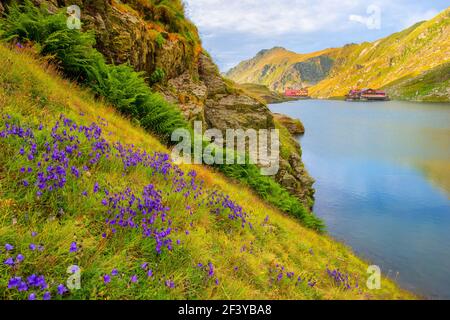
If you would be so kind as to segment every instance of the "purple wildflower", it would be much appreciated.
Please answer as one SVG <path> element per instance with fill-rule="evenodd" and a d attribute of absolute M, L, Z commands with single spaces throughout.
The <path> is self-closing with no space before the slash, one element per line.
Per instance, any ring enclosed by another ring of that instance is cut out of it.
<path fill-rule="evenodd" d="M 208 276 L 211 277 L 214 275 L 214 267 L 212 263 L 210 261 L 208 264 L 209 269 L 208 272 Z"/>
<path fill-rule="evenodd" d="M 6 251 L 10 251 L 14 249 L 14 246 L 13 246 L 9 244 L 5 244 L 5 247 Z"/>
<path fill-rule="evenodd" d="M 79 266 L 75 265 L 73 265 L 71 269 L 71 272 L 74 273 L 75 273 L 80 270 Z"/>
<path fill-rule="evenodd" d="M 14 265 L 14 262 L 12 258 L 10 257 L 11 258 L 7 258 L 4 262 L 5 265 L 12 266 Z"/>
<path fill-rule="evenodd" d="M 72 253 L 77 252 L 78 248 L 77 249 L 77 244 L 76 242 L 72 242 L 70 246 L 70 250 L 68 250 Z"/>
<path fill-rule="evenodd" d="M 95 182 L 93 190 L 94 193 L 97 193 L 99 190 L 99 186 L 98 182 Z"/>
<path fill-rule="evenodd" d="M 110 275 L 106 274 L 103 276 L 103 280 L 105 284 L 110 283 L 111 279 Z"/>
<path fill-rule="evenodd" d="M 21 280 L 21 277 L 14 277 L 10 279 L 8 283 L 8 289 L 11 289 L 16 287 L 20 284 Z"/>
<path fill-rule="evenodd" d="M 45 292 L 43 296 L 43 300 L 51 300 L 51 294 L 48 290 L 47 292 Z"/>
<path fill-rule="evenodd" d="M 28 287 L 26 282 L 22 281 L 18 284 L 17 289 L 19 292 L 28 291 Z"/>
<path fill-rule="evenodd" d="M 174 282 L 171 280 L 167 280 L 166 279 L 165 284 L 168 288 L 173 289 L 175 286 Z"/>
<path fill-rule="evenodd" d="M 28 301 L 29 299 L 31 301 L 36 300 L 36 294 L 35 293 L 31 293 L 28 297 Z"/>
<path fill-rule="evenodd" d="M 58 295 L 64 295 L 64 292 L 65 294 L 68 290 L 63 284 L 59 284 L 61 285 L 58 285 L 57 290 Z"/>

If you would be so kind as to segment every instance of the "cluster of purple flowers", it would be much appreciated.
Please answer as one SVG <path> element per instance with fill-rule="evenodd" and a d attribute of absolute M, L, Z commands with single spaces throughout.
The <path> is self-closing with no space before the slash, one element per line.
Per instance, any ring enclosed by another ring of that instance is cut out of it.
<path fill-rule="evenodd" d="M 60 118 L 51 129 L 50 139 L 46 139 L 42 146 L 38 147 L 37 140 L 31 128 L 24 128 L 8 122 L 5 123 L 5 129 L 0 132 L 0 138 L 7 138 L 13 136 L 23 139 L 23 144 L 18 153 L 27 159 L 30 163 L 29 169 L 21 168 L 20 172 L 25 176 L 22 181 L 23 186 L 28 187 L 32 185 L 36 186 L 38 190 L 36 194 L 41 197 L 45 192 L 51 192 L 65 187 L 69 175 L 80 179 L 82 171 L 87 171 L 89 167 L 94 165 L 101 160 L 102 157 L 109 158 L 110 146 L 102 136 L 102 128 L 93 122 L 90 126 L 78 125 L 71 120 L 61 115 Z M 82 141 L 86 141 L 91 144 L 87 151 L 82 151 Z M 87 164 L 80 168 L 79 164 L 84 160 L 83 157 L 87 157 Z M 42 123 L 39 127 L 40 132 L 43 128 Z"/>
<path fill-rule="evenodd" d="M 18 275 L 22 269 L 21 264 L 25 259 L 25 255 L 21 253 L 13 253 L 17 250 L 14 245 L 7 243 L 4 246 L 5 250 L 3 260 L 4 258 L 3 264 L 9 267 L 9 271 L 13 276 L 9 278 L 7 286 L 8 290 L 15 290 L 20 293 L 27 293 L 29 300 L 36 300 L 39 294 L 43 300 L 51 300 L 51 291 L 54 290 L 58 295 L 62 296 L 69 290 L 62 284 L 60 284 L 51 288 L 44 275 L 35 274 L 35 273 L 23 276 Z M 35 255 L 33 253 L 37 248 L 39 253 L 45 249 L 43 245 L 36 246 L 34 243 L 30 243 L 28 247 L 30 251 L 30 256 L 27 257 L 30 262 Z M 31 234 L 32 238 L 37 237 L 37 232 L 33 231 Z"/>
<path fill-rule="evenodd" d="M 233 221 L 239 221 L 242 228 L 245 228 L 245 225 L 248 224 L 249 228 L 252 229 L 252 224 L 248 221 L 249 215 L 243 209 L 243 208 L 234 201 L 230 199 L 229 195 L 226 195 L 217 191 L 213 191 L 209 196 L 207 202 L 207 207 L 211 208 L 210 210 L 212 214 L 219 215 L 223 213 L 227 213 L 228 218 Z"/>
<path fill-rule="evenodd" d="M 5 249 L 5 252 L 6 256 L 3 261 L 3 264 L 10 267 L 16 267 L 21 263 L 23 262 L 25 258 L 23 254 L 22 253 L 18 253 L 18 254 L 14 256 L 12 253 L 13 249 L 14 251 L 14 246 L 8 243 L 4 245 Z"/>
<path fill-rule="evenodd" d="M 339 269 L 334 269 L 332 270 L 327 267 L 327 273 L 329 277 L 333 280 L 333 282 L 336 286 L 344 288 L 345 290 L 349 290 L 352 289 L 351 281 L 350 277 L 348 273 L 345 274 L 339 271 Z M 358 288 L 358 282 L 356 279 L 354 286 L 354 288 Z"/>
<path fill-rule="evenodd" d="M 287 271 L 285 267 L 283 265 L 277 264 L 276 264 L 274 268 L 270 267 L 269 270 L 269 281 L 271 285 L 273 285 L 277 283 L 280 283 L 284 279 L 295 284 L 295 286 L 299 285 L 303 280 L 301 276 L 296 276 L 294 271 Z M 311 280 L 307 282 L 310 287 L 314 287 L 314 286 L 316 282 Z"/>
<path fill-rule="evenodd" d="M 42 300 L 50 300 L 52 296 L 51 293 L 51 289 L 44 275 L 33 274 L 26 276 L 18 276 L 17 273 L 19 270 L 19 264 L 24 261 L 25 257 L 23 254 L 19 253 L 16 255 L 15 260 L 12 256 L 15 249 L 13 245 L 8 243 L 4 245 L 6 258 L 4 261 L 4 265 L 11 267 L 10 271 L 15 275 L 8 279 L 7 288 L 10 290 L 15 290 L 19 293 L 28 293 L 28 300 L 34 300 L 38 298 L 38 294 L 35 292 L 41 292 Z M 54 288 L 58 295 L 62 296 L 69 290 L 62 284 L 60 284 Z M 36 247 L 33 243 L 29 245 L 30 250 L 34 251 Z M 31 236 L 35 237 L 37 233 L 33 232 Z"/>
<path fill-rule="evenodd" d="M 195 208 L 206 206 L 210 213 L 239 227 L 253 229 L 250 215 L 237 203 L 227 195 L 216 190 L 204 190 L 203 181 L 199 181 L 196 171 L 192 170 L 187 173 L 171 161 L 168 154 L 157 152 L 148 152 L 133 145 L 125 145 L 119 142 L 112 143 L 104 138 L 103 128 L 108 124 L 101 118 L 99 123 L 92 123 L 88 126 L 78 124 L 62 115 L 46 135 L 43 124 L 39 125 L 38 139 L 31 128 L 22 127 L 14 123 L 9 116 L 4 116 L 5 128 L 0 131 L 0 139 L 16 139 L 20 146 L 18 153 L 27 163 L 19 172 L 21 185 L 36 192 L 37 197 L 45 200 L 44 195 L 62 189 L 85 176 L 90 177 L 95 168 L 107 161 L 119 161 L 123 166 L 123 175 L 130 173 L 134 168 L 143 167 L 153 176 L 157 175 L 163 178 L 164 187 L 151 183 L 138 190 L 132 186 L 119 188 L 110 184 L 95 182 L 93 188 L 82 192 L 82 197 L 93 197 L 101 207 L 106 229 L 101 235 L 105 240 L 109 234 L 138 230 L 146 241 L 151 241 L 157 254 L 161 254 L 165 250 L 172 251 L 175 245 L 181 245 L 181 240 L 173 237 L 180 233 L 189 235 L 194 226 L 193 222 L 186 222 L 186 216 L 170 208 L 166 197 L 172 197 L 183 203 L 179 204 L 188 212 L 188 219 L 194 212 Z M 24 291 L 31 289 L 39 289 L 44 292 L 43 299 L 51 299 L 51 293 L 43 275 L 31 275 L 25 280 L 15 276 L 10 279 L 8 288 Z M 287 272 L 283 266 L 277 266 L 269 271 L 272 284 L 280 281 L 284 278 L 301 282 L 300 276 L 296 280 L 294 272 Z M 14 247 L 8 243 L 5 247 L 7 254 L 3 262 L 12 269 L 26 258 L 21 254 L 11 255 Z M 215 285 L 219 284 L 214 265 L 210 262 L 206 265 L 198 264 L 206 274 L 206 279 L 214 279 Z M 102 280 L 106 285 L 120 274 L 116 268 L 110 273 L 102 275 Z M 336 269 L 331 275 L 342 283 L 348 283 Z M 64 295 L 68 290 L 62 285 L 58 285 L 54 291 L 59 295 Z M 71 242 L 69 253 L 77 253 L 80 249 L 76 242 Z M 141 266 L 149 277 L 153 277 L 153 271 L 146 264 Z M 253 253 L 253 243 L 243 246 L 241 250 Z M 42 245 L 32 244 L 28 248 L 33 251 L 43 249 Z M 174 282 L 170 279 L 163 282 L 169 288 L 175 288 Z M 137 274 L 128 279 L 132 283 L 139 283 Z M 28 298 L 36 300 L 37 294 L 33 291 Z M 268 215 L 260 225 L 267 225 L 269 220 Z M 316 282 L 309 281 L 311 288 Z"/>
<path fill-rule="evenodd" d="M 199 268 L 205 271 L 207 275 L 207 278 L 210 279 L 214 278 L 215 274 L 215 270 L 214 266 L 212 262 L 208 262 L 207 266 L 202 263 L 198 263 L 197 266 Z M 217 278 L 215 278 L 214 282 L 217 286 L 219 283 L 219 279 Z"/>

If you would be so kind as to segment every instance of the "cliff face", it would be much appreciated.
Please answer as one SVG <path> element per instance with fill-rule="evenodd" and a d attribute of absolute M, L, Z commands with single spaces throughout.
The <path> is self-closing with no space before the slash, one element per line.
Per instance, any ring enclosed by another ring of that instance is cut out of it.
<path fill-rule="evenodd" d="M 286 88 L 292 86 L 310 86 L 310 96 L 324 98 L 343 96 L 352 88 L 356 87 L 363 88 L 385 88 L 394 98 L 413 100 L 429 100 L 450 101 L 450 95 L 446 88 L 442 88 L 442 75 L 450 73 L 448 65 L 450 58 L 450 7 L 431 20 L 418 23 L 407 29 L 371 43 L 350 44 L 340 48 L 333 48 L 307 54 L 298 54 L 278 47 L 270 50 L 263 50 L 252 59 L 241 63 L 226 74 L 229 78 L 239 83 L 249 83 L 263 84 L 274 90 L 282 91 Z M 414 94 L 410 94 L 408 88 L 418 79 L 426 77 L 428 82 L 422 86 L 415 85 Z"/>
<path fill-rule="evenodd" d="M 32 0 L 37 5 L 46 5 L 49 11 L 54 11 L 75 4 L 81 8 L 81 19 L 85 30 L 96 30 L 97 47 L 111 63 L 129 63 L 137 70 L 145 72 L 150 79 L 161 70 L 163 75 L 153 85 L 154 89 L 160 91 L 168 100 L 177 104 L 189 121 L 202 120 L 206 128 L 231 129 L 249 129 L 275 128 L 273 116 L 265 104 L 246 94 L 232 82 L 226 80 L 221 76 L 217 67 L 209 56 L 203 51 L 196 27 L 185 17 L 182 3 L 177 0 L 163 1 L 135 0 Z M 274 178 L 308 206 L 311 206 L 314 192 L 312 187 L 313 181 L 304 169 L 299 154 L 287 154 L 281 164 L 280 173 Z"/>

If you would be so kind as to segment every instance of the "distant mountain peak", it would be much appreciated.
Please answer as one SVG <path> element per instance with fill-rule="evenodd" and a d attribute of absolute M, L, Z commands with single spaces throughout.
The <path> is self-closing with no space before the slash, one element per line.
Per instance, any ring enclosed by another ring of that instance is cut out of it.
<path fill-rule="evenodd" d="M 276 46 L 270 49 L 264 49 L 260 51 L 256 54 L 256 57 L 266 55 L 264 54 L 271 53 L 277 51 L 289 51 L 283 47 L 279 46 Z"/>

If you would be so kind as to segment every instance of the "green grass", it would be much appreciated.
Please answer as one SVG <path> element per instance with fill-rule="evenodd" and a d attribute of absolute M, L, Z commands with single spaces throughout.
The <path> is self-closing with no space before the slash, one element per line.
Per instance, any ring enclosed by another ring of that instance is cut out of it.
<path fill-rule="evenodd" d="M 406 79 L 400 79 L 392 83 L 387 84 L 385 87 L 386 90 L 389 90 L 391 97 L 407 100 L 441 102 L 448 102 L 450 98 L 450 94 L 448 91 L 450 87 L 450 63 L 446 63 L 423 73 L 415 77 L 406 77 Z"/>
<path fill-rule="evenodd" d="M 113 159 L 99 164 L 79 180 L 69 179 L 67 188 L 51 197 L 40 200 L 34 196 L 34 190 L 22 187 L 17 183 L 19 178 L 17 169 L 26 164 L 26 160 L 17 154 L 18 140 L 8 138 L 0 142 L 0 244 L 10 243 L 15 246 L 15 252 L 25 253 L 25 261 L 14 271 L 3 264 L 0 265 L 0 297 L 4 299 L 26 298 L 25 294 L 6 288 L 8 279 L 14 274 L 27 275 L 33 273 L 44 274 L 52 286 L 65 281 L 67 267 L 74 263 L 82 268 L 81 289 L 68 295 L 64 299 L 407 299 L 416 297 L 398 288 L 391 280 L 383 278 L 381 290 L 370 291 L 364 286 L 368 263 L 355 256 L 350 249 L 328 237 L 306 228 L 296 220 L 263 201 L 248 187 L 231 181 L 210 168 L 199 166 L 182 166 L 187 170 L 194 168 L 204 183 L 205 195 L 214 190 L 227 194 L 248 212 L 253 229 L 242 228 L 231 221 L 212 214 L 203 206 L 195 207 L 191 216 L 187 214 L 184 202 L 171 193 L 163 198 L 170 209 L 169 214 L 180 229 L 172 235 L 181 240 L 181 245 L 175 247 L 173 251 L 155 255 L 150 243 L 133 231 L 119 232 L 114 237 L 109 234 L 105 240 L 101 236 L 105 226 L 102 217 L 104 209 L 95 197 L 86 199 L 78 192 L 91 188 L 96 180 L 101 184 L 108 183 L 117 188 L 130 184 L 135 191 L 152 182 L 165 195 L 169 183 L 159 174 L 152 175 L 150 170 L 140 166 L 132 168 L 123 175 L 120 170 L 122 164 Z M 8 48 L 0 44 L 0 55 L 4 62 L 0 66 L 0 106 L 2 114 L 10 114 L 13 121 L 36 129 L 40 123 L 49 125 L 59 118 L 61 113 L 81 124 L 87 125 L 101 117 L 109 124 L 105 129 L 107 140 L 133 144 L 150 152 L 156 151 L 169 152 L 159 140 L 121 116 L 116 109 L 97 101 L 89 91 L 61 78 L 51 65 L 46 65 L 42 58 L 36 58 L 31 49 Z M 285 277 L 281 282 L 270 283 L 269 268 L 274 268 L 277 263 L 305 279 L 317 282 L 313 289 L 304 282 L 297 286 Z M 350 273 L 352 279 L 359 279 L 359 289 L 345 290 L 327 276 L 326 266 Z M 221 282 L 217 285 L 195 266 L 199 261 L 206 264 L 209 260 L 216 266 L 215 275 Z M 108 285 L 104 285 L 101 276 L 115 267 L 122 273 Z M 145 261 L 149 263 L 155 275 L 152 279 L 144 279 L 139 264 Z M 46 246 L 42 253 L 28 251 L 28 246 L 31 241 Z M 71 241 L 77 241 L 81 249 L 75 254 L 68 253 Z M 41 145 L 49 133 L 48 127 L 37 135 Z M 170 277 L 176 284 L 175 289 L 168 289 L 163 282 Z M 136 272 L 140 279 L 139 284 L 130 284 L 129 277 Z M 193 225 L 189 236 L 183 232 L 191 221 Z M 4 129 L 5 119 L 1 118 L 0 129 Z M 32 239 L 30 231 L 37 231 L 38 235 Z M 241 251 L 245 244 L 247 251 Z"/>
<path fill-rule="evenodd" d="M 274 103 L 278 103 L 293 100 L 277 92 L 271 91 L 267 86 L 263 85 L 248 83 L 242 84 L 237 84 L 238 87 L 251 96 L 265 103 L 269 104 Z"/>

